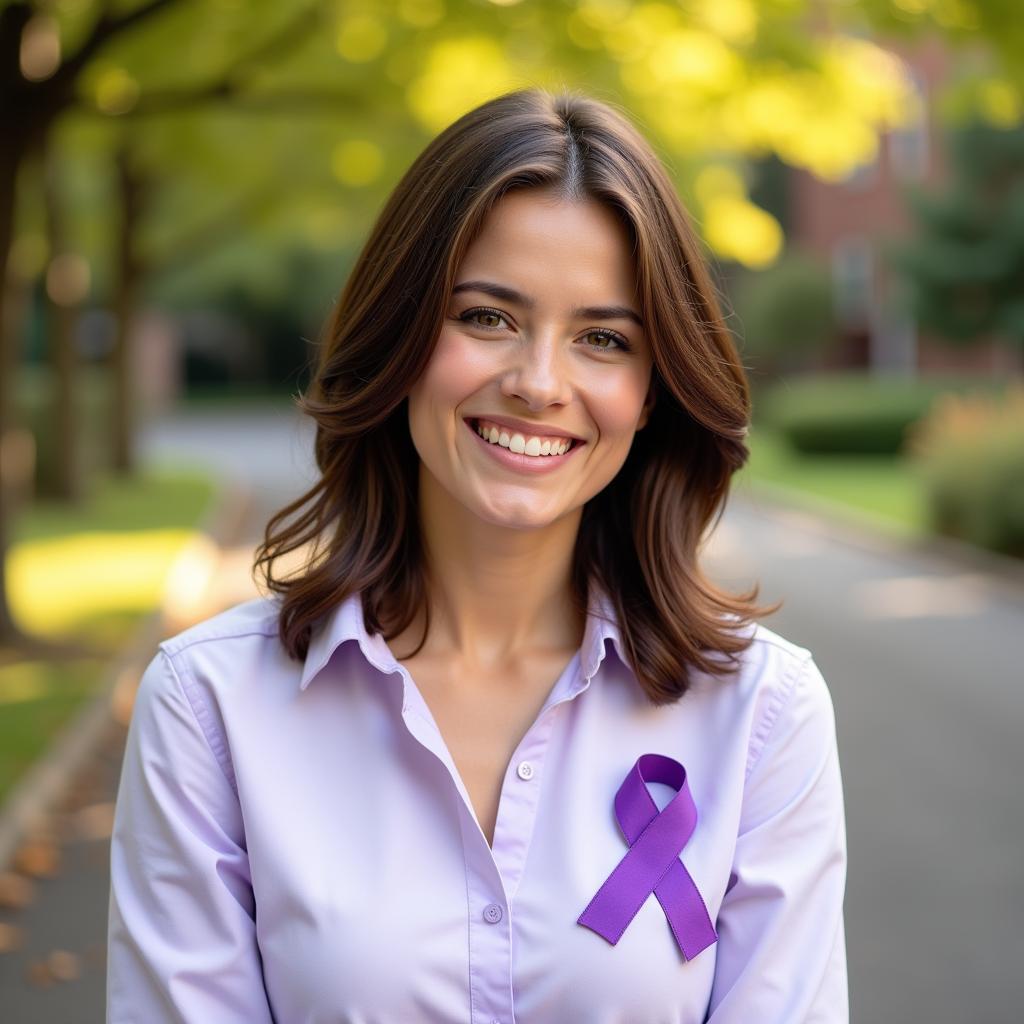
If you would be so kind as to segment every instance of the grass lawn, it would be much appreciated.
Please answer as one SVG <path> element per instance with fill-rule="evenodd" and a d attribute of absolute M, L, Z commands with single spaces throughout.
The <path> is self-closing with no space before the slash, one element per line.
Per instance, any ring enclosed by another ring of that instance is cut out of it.
<path fill-rule="evenodd" d="M 0 665 L 0 802 L 12 785 L 86 699 L 105 684 L 104 671 L 111 654 L 129 639 L 140 620 L 159 605 L 168 571 L 206 511 L 215 492 L 212 481 L 194 472 L 163 470 L 129 481 L 99 480 L 83 506 L 72 508 L 53 502 L 39 502 L 18 516 L 13 525 L 13 544 L 8 557 L 8 595 L 13 615 L 27 632 L 52 638 L 71 637 L 96 650 L 96 656 L 55 663 L 25 659 Z"/>
<path fill-rule="evenodd" d="M 755 488 L 760 483 L 797 492 L 849 508 L 893 531 L 916 536 L 927 535 L 924 500 L 919 482 L 911 465 L 902 459 L 885 456 L 807 456 L 791 451 L 781 437 L 766 428 L 755 424 L 750 435 L 751 459 L 737 477 L 741 485 Z"/>

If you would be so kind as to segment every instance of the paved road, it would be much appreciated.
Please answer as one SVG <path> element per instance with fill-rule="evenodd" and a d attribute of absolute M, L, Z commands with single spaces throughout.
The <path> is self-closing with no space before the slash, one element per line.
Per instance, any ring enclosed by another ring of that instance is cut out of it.
<path fill-rule="evenodd" d="M 713 564 L 720 580 L 763 580 L 763 599 L 787 598 L 783 610 L 766 621 L 770 628 L 811 649 L 830 687 L 835 705 L 847 808 L 849 868 L 846 910 L 853 1024 L 1016 1024 L 1024 1019 L 1024 767 L 1020 743 L 1024 727 L 1024 676 L 1018 643 L 1024 628 L 1024 589 L 932 558 L 837 536 L 817 517 L 750 500 L 734 503 L 719 532 Z"/>
<path fill-rule="evenodd" d="M 779 633 L 812 649 L 834 696 L 846 795 L 850 864 L 846 909 L 853 1024 L 1016 1024 L 1024 1015 L 1024 795 L 1019 741 L 1024 721 L 1024 675 L 1015 648 L 1024 626 L 1024 590 L 978 572 L 836 530 L 818 516 L 786 509 L 753 497 L 741 484 L 707 552 L 707 565 L 718 582 L 738 588 L 760 579 L 765 602 L 785 596 L 784 610 L 764 621 Z M 110 800 L 123 733 L 116 727 L 68 814 L 63 857 L 64 867 L 54 878 L 38 883 L 38 896 L 25 912 L 4 912 L 3 920 L 19 920 L 26 933 L 24 950 L 0 956 L 1 1019 L 15 1023 L 73 1024 L 103 1020 L 102 964 L 107 888 L 105 869 L 108 848 L 97 807 Z M 146 452 L 152 459 L 197 458 L 225 473 L 249 472 L 260 500 L 236 562 L 240 570 L 265 515 L 313 478 L 306 451 L 310 434 L 290 417 L 269 412 L 161 425 L 147 433 Z M 46 954 L 57 948 L 79 955 L 77 980 L 47 982 Z"/>

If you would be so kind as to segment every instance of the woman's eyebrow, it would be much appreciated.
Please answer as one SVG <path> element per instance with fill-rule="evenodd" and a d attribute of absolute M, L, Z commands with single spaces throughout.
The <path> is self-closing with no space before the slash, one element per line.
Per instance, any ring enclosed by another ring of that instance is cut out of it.
<path fill-rule="evenodd" d="M 456 284 L 452 290 L 452 295 L 466 291 L 477 291 L 490 295 L 499 300 L 518 304 L 528 309 L 534 308 L 535 304 L 534 300 L 507 286 L 481 280 L 472 280 Z M 630 307 L 618 305 L 596 306 L 577 307 L 570 311 L 574 318 L 600 319 L 628 319 L 634 321 L 642 330 L 643 324 L 641 317 Z"/>

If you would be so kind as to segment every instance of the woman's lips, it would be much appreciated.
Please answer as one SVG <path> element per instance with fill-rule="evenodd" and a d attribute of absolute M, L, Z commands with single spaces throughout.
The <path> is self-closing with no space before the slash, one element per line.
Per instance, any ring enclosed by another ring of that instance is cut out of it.
<path fill-rule="evenodd" d="M 503 467 L 525 473 L 548 473 L 564 466 L 586 442 L 574 441 L 566 452 L 559 456 L 531 456 L 512 452 L 498 444 L 493 444 L 485 439 L 478 433 L 475 420 L 463 420 L 467 427 L 478 444 L 487 450 L 487 454 Z"/>

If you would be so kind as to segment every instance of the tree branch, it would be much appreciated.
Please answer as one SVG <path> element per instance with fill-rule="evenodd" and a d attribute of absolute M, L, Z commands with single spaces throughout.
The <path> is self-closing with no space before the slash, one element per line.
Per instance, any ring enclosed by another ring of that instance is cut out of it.
<path fill-rule="evenodd" d="M 282 53 L 294 49 L 303 43 L 320 21 L 320 0 L 313 0 L 312 4 L 297 11 L 294 17 L 275 32 L 271 34 L 247 53 L 240 55 L 232 67 L 227 70 L 221 78 L 225 79 L 248 66 L 267 57 L 279 58 Z"/>
<path fill-rule="evenodd" d="M 75 79 L 84 66 L 98 51 L 115 37 L 139 22 L 147 19 L 161 10 L 181 0 L 149 0 L 137 8 L 116 18 L 109 16 L 109 8 L 105 7 L 93 27 L 92 31 L 79 48 L 76 53 L 61 65 L 58 74 L 67 80 Z"/>
<path fill-rule="evenodd" d="M 145 95 L 130 110 L 114 115 L 105 114 L 86 97 L 76 97 L 75 105 L 81 112 L 106 117 L 115 116 L 120 119 L 130 119 L 178 113 L 211 102 L 229 102 L 233 112 L 256 114 L 287 114 L 321 112 L 332 114 L 365 110 L 365 97 L 357 93 L 325 89 L 300 89 L 270 93 L 247 93 L 226 81 L 220 81 L 193 89 L 178 89 L 156 90 Z"/>
<path fill-rule="evenodd" d="M 146 93 L 132 109 L 115 116 L 132 117 L 174 113 L 213 101 L 230 101 L 245 110 L 256 113 L 276 111 L 290 113 L 312 106 L 332 106 L 342 103 L 352 103 L 355 96 L 310 90 L 279 94 L 247 95 L 242 91 L 244 87 L 242 72 L 269 57 L 277 58 L 302 44 L 319 23 L 320 0 L 314 0 L 311 4 L 300 9 L 286 24 L 230 63 L 218 78 L 199 86 L 157 89 Z M 78 96 L 72 101 L 80 110 L 102 114 L 87 98 Z M 150 8 L 176 0 L 151 0 Z"/>
<path fill-rule="evenodd" d="M 273 187 L 265 187 L 257 189 L 227 205 L 196 228 L 183 231 L 176 239 L 152 248 L 140 258 L 147 274 L 172 272 L 183 264 L 193 261 L 212 246 L 232 228 L 245 221 L 247 217 L 266 202 L 277 197 L 281 188 L 275 183 Z"/>

